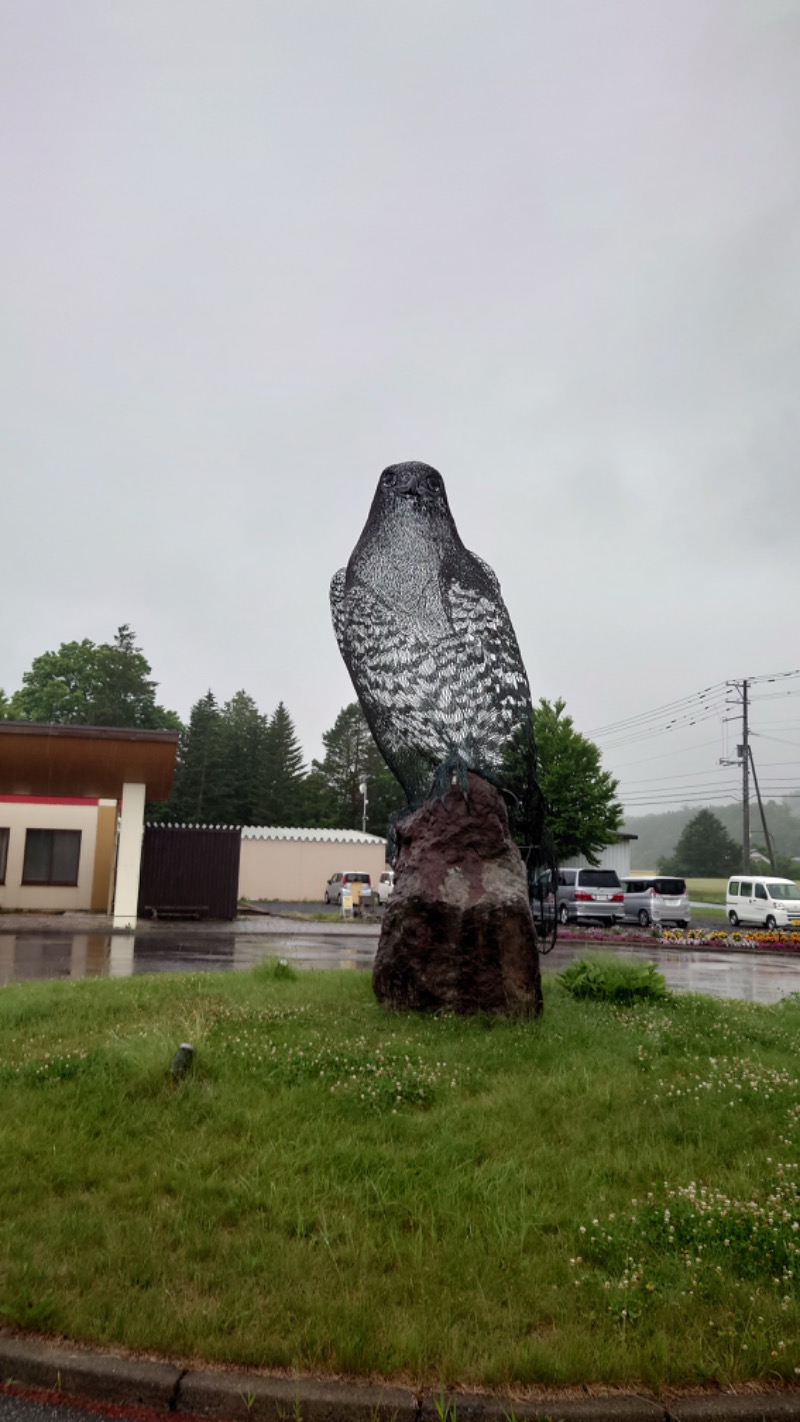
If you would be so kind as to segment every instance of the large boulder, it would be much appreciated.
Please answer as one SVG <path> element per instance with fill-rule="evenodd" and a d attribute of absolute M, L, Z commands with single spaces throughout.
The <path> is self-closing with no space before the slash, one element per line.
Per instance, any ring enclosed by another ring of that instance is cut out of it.
<path fill-rule="evenodd" d="M 463 1014 L 482 1013 L 529 1016 L 542 1012 L 542 994 L 537 939 L 528 899 L 526 873 L 519 850 L 511 838 L 504 802 L 497 790 L 480 777 L 469 774 L 467 795 L 453 785 L 441 799 L 433 797 L 397 823 L 396 883 L 384 916 L 373 974 L 373 987 L 380 1002 L 393 1009 L 443 1009 Z"/>

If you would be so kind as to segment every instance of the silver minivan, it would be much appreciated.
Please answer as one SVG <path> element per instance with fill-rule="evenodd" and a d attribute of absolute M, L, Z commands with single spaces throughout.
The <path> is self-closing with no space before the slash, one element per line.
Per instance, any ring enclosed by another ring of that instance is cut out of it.
<path fill-rule="evenodd" d="M 624 900 L 625 920 L 636 922 L 642 927 L 665 922 L 674 922 L 678 927 L 685 928 L 691 924 L 691 908 L 685 880 L 679 877 L 667 876 L 637 876 L 624 880 Z"/>
<path fill-rule="evenodd" d="M 622 886 L 615 870 L 598 868 L 560 868 L 558 874 L 557 903 L 558 920 L 563 924 L 593 920 L 614 924 L 622 920 L 624 909 Z"/>

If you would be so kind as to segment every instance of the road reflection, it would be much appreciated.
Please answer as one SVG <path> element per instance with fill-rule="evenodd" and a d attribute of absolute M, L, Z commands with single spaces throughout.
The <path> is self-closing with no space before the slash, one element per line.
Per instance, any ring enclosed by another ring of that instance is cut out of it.
<path fill-rule="evenodd" d="M 334 968 L 371 969 L 377 944 L 374 938 L 295 934 L 243 935 L 222 930 L 212 934 L 160 935 L 150 932 L 145 935 L 0 933 L 0 985 L 38 980 L 107 976 L 123 977 L 156 972 L 190 972 L 242 970 L 252 968 L 269 957 L 290 959 L 298 968 Z"/>
<path fill-rule="evenodd" d="M 300 969 L 371 969 L 377 944 L 377 937 L 324 933 L 264 934 L 223 929 L 213 932 L 193 933 L 190 926 L 185 932 L 127 934 L 51 932 L 0 933 L 0 985 L 38 980 L 98 977 L 121 977 L 160 972 L 238 971 L 251 968 L 268 958 L 285 958 Z M 671 989 L 770 1004 L 800 989 L 800 961 L 783 956 L 702 950 L 684 951 L 652 945 L 615 945 L 614 953 L 624 958 L 655 961 Z M 544 973 L 559 972 L 572 960 L 591 950 L 586 944 L 561 940 L 552 954 L 541 959 Z"/>

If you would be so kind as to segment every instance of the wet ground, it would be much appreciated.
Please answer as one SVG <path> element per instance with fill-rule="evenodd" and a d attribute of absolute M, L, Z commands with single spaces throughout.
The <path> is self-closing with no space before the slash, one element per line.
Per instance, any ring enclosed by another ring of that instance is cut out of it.
<path fill-rule="evenodd" d="M 94 925 L 85 915 L 71 926 L 66 916 L 48 921 L 18 918 L 0 923 L 0 985 L 36 980 L 110 976 L 121 977 L 153 972 L 235 971 L 251 968 L 268 957 L 286 958 L 301 969 L 340 968 L 369 971 L 377 948 L 378 927 L 375 923 L 305 922 L 275 916 L 241 919 L 232 924 L 145 924 L 134 934 L 93 931 Z M 621 957 L 655 961 L 671 989 L 772 1004 L 790 993 L 800 992 L 800 959 L 777 954 L 676 949 L 649 942 L 640 946 L 614 944 L 614 952 Z M 544 972 L 556 972 L 597 944 L 560 940 L 552 954 L 541 958 Z"/>

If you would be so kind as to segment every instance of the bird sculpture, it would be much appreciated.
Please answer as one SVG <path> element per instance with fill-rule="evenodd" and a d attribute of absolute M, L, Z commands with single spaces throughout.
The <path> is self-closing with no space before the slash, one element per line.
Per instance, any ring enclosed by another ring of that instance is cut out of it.
<path fill-rule="evenodd" d="M 502 787 L 505 759 L 513 741 L 528 738 L 533 757 L 530 690 L 518 643 L 493 570 L 463 545 L 450 510 L 443 477 L 429 465 L 415 461 L 388 466 L 381 475 L 365 526 L 346 567 L 334 575 L 329 596 L 337 641 L 378 748 L 406 794 L 409 807 L 419 805 L 433 789 L 442 794 L 454 777 L 466 788 L 466 771 L 474 771 Z"/>

